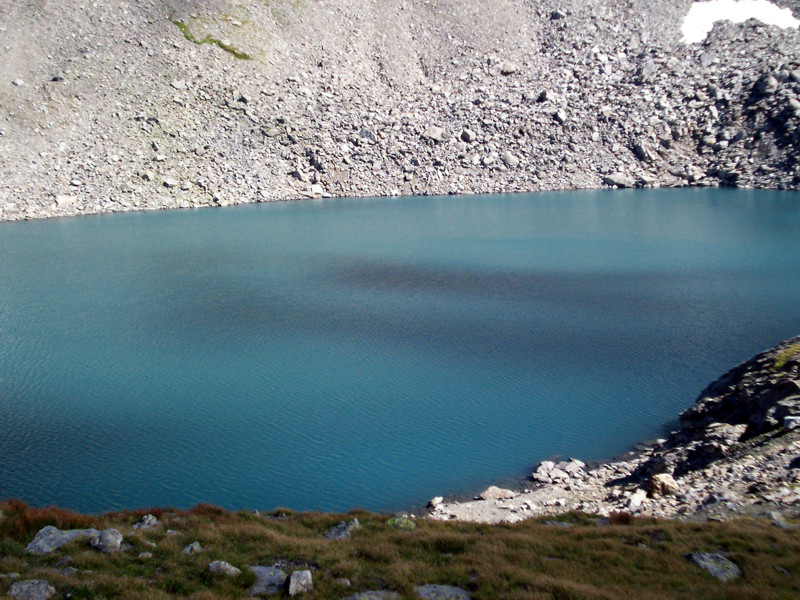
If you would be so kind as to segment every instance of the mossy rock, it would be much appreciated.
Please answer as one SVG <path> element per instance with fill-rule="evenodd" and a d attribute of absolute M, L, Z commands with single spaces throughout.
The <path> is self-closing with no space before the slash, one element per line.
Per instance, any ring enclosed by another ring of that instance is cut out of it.
<path fill-rule="evenodd" d="M 392 528 L 404 531 L 413 531 L 417 528 L 417 524 L 412 520 L 407 518 L 399 517 L 394 517 L 387 520 L 387 525 Z"/>

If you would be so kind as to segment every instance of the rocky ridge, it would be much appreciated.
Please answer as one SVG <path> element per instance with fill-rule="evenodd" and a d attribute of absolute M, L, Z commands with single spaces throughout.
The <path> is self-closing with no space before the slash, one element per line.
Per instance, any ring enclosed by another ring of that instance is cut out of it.
<path fill-rule="evenodd" d="M 301 1 L 153 0 L 96 5 L 13 0 L 0 9 L 0 220 L 161 208 L 191 207 L 312 197 L 505 192 L 602 187 L 720 185 L 782 189 L 799 188 L 800 33 L 750 21 L 743 25 L 719 23 L 701 45 L 681 42 L 680 25 L 690 2 L 510 0 L 494 2 L 439 0 L 345 0 Z M 777 3 L 800 14 L 796 0 L 782 0 Z"/>
<path fill-rule="evenodd" d="M 722 519 L 737 515 L 767 516 L 778 526 L 788 526 L 784 517 L 795 517 L 800 506 L 800 367 L 800 337 L 796 337 L 760 354 L 731 370 L 701 393 L 695 404 L 680 415 L 680 428 L 667 438 L 616 460 L 592 466 L 575 459 L 560 462 L 544 461 L 532 474 L 529 488 L 521 492 L 491 487 L 478 498 L 469 502 L 445 501 L 440 497 L 431 501 L 429 517 L 442 520 L 453 519 L 487 522 L 514 522 L 533 517 L 576 511 L 607 517 L 613 513 L 697 519 Z"/>

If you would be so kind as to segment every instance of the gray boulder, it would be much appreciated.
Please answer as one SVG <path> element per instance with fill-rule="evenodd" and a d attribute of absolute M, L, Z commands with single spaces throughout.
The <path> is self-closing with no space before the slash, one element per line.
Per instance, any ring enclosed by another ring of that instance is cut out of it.
<path fill-rule="evenodd" d="M 620 188 L 634 188 L 635 182 L 633 178 L 625 174 L 619 172 L 615 172 L 604 176 L 603 180 L 606 185 L 619 187 Z"/>
<path fill-rule="evenodd" d="M 26 580 L 16 582 L 11 586 L 8 592 L 9 597 L 19 600 L 48 600 L 56 594 L 56 589 L 48 582 L 41 580 Z"/>
<path fill-rule="evenodd" d="M 686 555 L 686 557 L 698 566 L 711 574 L 711 575 L 724 582 L 728 582 L 736 579 L 742 576 L 741 571 L 737 565 L 720 554 L 716 553 L 700 553 L 694 552 Z"/>
<path fill-rule="evenodd" d="M 138 522 L 133 525 L 133 529 L 137 530 L 148 529 L 152 529 L 160 524 L 159 520 L 152 514 L 147 514 L 142 517 Z"/>
<path fill-rule="evenodd" d="M 241 570 L 235 567 L 229 563 L 225 561 L 212 561 L 208 566 L 208 571 L 215 573 L 222 574 L 228 576 L 236 576 L 240 574 Z"/>
<path fill-rule="evenodd" d="M 287 575 L 284 571 L 274 567 L 254 566 L 249 566 L 248 569 L 256 575 L 256 581 L 247 591 L 248 596 L 272 595 L 280 592 L 285 586 Z"/>
<path fill-rule="evenodd" d="M 329 530 L 324 536 L 327 539 L 342 540 L 349 539 L 353 532 L 362 528 L 357 518 L 355 518 L 348 522 L 341 522 Z"/>
<path fill-rule="evenodd" d="M 106 529 L 91 540 L 91 546 L 105 553 L 114 553 L 120 550 L 123 538 L 122 534 L 117 529 Z"/>
<path fill-rule="evenodd" d="M 183 553 L 189 555 L 195 554 L 203 551 L 203 547 L 199 542 L 195 541 L 188 545 L 183 549 Z"/>
<path fill-rule="evenodd" d="M 293 571 L 289 578 L 288 592 L 291 597 L 295 596 L 305 592 L 312 591 L 313 589 L 312 573 L 308 570 L 303 570 L 301 571 Z"/>
<path fill-rule="evenodd" d="M 53 526 L 46 526 L 38 532 L 32 541 L 27 545 L 26 550 L 28 553 L 41 555 L 50 553 L 63 546 L 77 539 L 89 538 L 93 538 L 100 535 L 100 531 L 95 529 L 71 530 L 67 530 L 63 531 Z"/>
<path fill-rule="evenodd" d="M 424 585 L 415 587 L 416 594 L 421 598 L 425 600 L 471 600 L 471 595 L 465 590 L 457 587 L 444 585 Z"/>

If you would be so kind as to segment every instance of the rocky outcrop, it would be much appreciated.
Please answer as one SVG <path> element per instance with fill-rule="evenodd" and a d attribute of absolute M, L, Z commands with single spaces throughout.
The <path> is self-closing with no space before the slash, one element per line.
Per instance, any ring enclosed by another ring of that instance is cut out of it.
<path fill-rule="evenodd" d="M 680 428 L 668 437 L 622 458 L 590 467 L 577 460 L 542 462 L 532 474 L 530 488 L 506 497 L 479 499 L 469 502 L 439 502 L 430 506 L 430 517 L 438 519 L 459 519 L 492 522 L 511 522 L 533 517 L 575 510 L 606 516 L 613 512 L 626 512 L 660 517 L 717 518 L 740 514 L 780 515 L 800 506 L 800 429 L 791 426 L 793 419 L 800 414 L 800 337 L 796 337 L 754 357 L 731 370 L 705 389 L 692 407 L 680 415 Z"/>

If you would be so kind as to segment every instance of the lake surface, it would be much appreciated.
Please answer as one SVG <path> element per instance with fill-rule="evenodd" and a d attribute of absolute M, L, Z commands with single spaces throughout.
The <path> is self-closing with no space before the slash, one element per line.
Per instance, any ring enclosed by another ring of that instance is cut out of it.
<path fill-rule="evenodd" d="M 53 503 L 85 511 L 209 502 L 232 508 L 345 510 L 356 506 L 389 511 L 420 505 L 434 495 L 478 492 L 488 485 L 523 476 L 536 462 L 557 455 L 603 460 L 662 434 L 708 383 L 742 360 L 800 331 L 800 196 L 794 193 L 733 190 L 656 190 L 579 192 L 500 196 L 309 201 L 208 210 L 128 214 L 0 224 L 0 497 L 18 497 L 36 505 Z"/>

